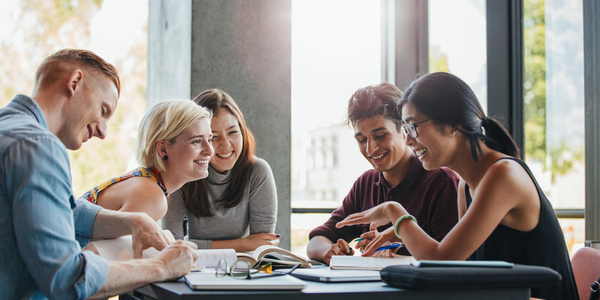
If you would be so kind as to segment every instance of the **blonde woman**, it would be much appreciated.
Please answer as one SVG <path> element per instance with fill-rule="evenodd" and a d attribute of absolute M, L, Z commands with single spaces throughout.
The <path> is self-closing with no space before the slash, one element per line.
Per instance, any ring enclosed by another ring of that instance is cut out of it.
<path fill-rule="evenodd" d="M 255 156 L 255 140 L 238 106 L 230 95 L 220 89 L 210 89 L 202 92 L 193 100 L 198 105 L 210 109 L 214 114 L 211 125 L 214 141 L 215 153 L 210 162 L 210 174 L 207 178 L 188 183 L 168 201 L 169 206 L 168 213 L 161 222 L 162 227 L 171 231 L 176 239 L 182 239 L 184 235 L 182 221 L 186 216 L 189 220 L 189 239 L 201 249 L 215 249 L 232 248 L 238 251 L 252 251 L 263 245 L 278 245 L 280 236 L 274 233 L 277 213 L 277 199 L 276 186 L 270 166 L 266 161 Z"/>
<path fill-rule="evenodd" d="M 210 124 L 212 114 L 206 109 L 189 100 L 172 100 L 157 103 L 147 112 L 143 119 L 138 132 L 137 147 L 137 159 L 139 167 L 119 177 L 114 178 L 90 190 L 80 197 L 108 209 L 133 212 L 144 212 L 155 220 L 161 219 L 167 212 L 169 194 L 177 190 L 186 183 L 208 177 L 208 164 L 214 152 L 212 145 L 212 136 Z"/>

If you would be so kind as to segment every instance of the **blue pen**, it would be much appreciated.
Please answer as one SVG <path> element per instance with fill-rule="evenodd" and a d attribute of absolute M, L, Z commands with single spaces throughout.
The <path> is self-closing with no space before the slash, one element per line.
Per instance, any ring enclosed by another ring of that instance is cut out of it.
<path fill-rule="evenodd" d="M 400 243 L 392 243 L 392 244 L 385 246 L 380 247 L 373 252 L 376 252 L 386 250 L 399 248 L 404 246 L 404 244 Z M 361 253 L 364 253 L 364 251 L 361 251 Z"/>
<path fill-rule="evenodd" d="M 399 248 L 404 246 L 404 244 L 400 243 L 392 243 L 392 244 L 385 246 L 380 247 L 374 251 L 376 252 L 384 250 L 394 249 Z"/>

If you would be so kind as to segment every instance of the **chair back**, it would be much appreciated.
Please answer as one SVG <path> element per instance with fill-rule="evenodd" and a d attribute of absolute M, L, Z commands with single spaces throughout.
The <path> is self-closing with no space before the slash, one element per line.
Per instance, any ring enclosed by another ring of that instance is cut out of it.
<path fill-rule="evenodd" d="M 588 300 L 591 291 L 590 287 L 594 281 L 598 280 L 600 276 L 600 250 L 588 247 L 585 247 L 578 250 L 572 257 L 571 261 L 580 300 Z"/>

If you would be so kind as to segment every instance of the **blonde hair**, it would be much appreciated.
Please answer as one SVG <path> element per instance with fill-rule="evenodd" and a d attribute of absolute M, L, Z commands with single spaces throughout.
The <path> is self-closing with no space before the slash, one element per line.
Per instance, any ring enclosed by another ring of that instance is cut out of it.
<path fill-rule="evenodd" d="M 137 142 L 137 153 L 136 158 L 138 163 L 142 166 L 148 168 L 154 168 L 163 173 L 166 169 L 165 162 L 156 149 L 156 144 L 162 140 L 169 144 L 173 144 L 178 136 L 192 123 L 198 119 L 207 118 L 210 124 L 212 113 L 205 108 L 198 105 L 194 102 L 190 100 L 167 100 L 156 104 L 150 108 L 143 118 L 139 128 Z"/>

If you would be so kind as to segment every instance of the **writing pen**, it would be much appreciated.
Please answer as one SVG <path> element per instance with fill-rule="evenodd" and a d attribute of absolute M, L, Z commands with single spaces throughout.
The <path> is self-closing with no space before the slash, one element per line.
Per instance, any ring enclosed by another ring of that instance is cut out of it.
<path fill-rule="evenodd" d="M 374 251 L 376 252 L 386 250 L 399 248 L 404 246 L 404 244 L 400 243 L 392 243 L 392 244 L 385 246 L 379 247 L 379 248 Z"/>
<path fill-rule="evenodd" d="M 360 238 L 357 238 L 351 241 L 352 242 L 358 242 L 364 240 L 373 240 L 370 238 L 365 239 L 358 237 Z"/>
<path fill-rule="evenodd" d="M 183 232 L 184 238 L 183 236 L 184 241 L 188 241 L 189 227 L 189 221 L 187 217 L 188 216 L 184 216 L 183 223 Z"/>
<path fill-rule="evenodd" d="M 376 252 L 386 250 L 399 248 L 404 246 L 404 244 L 400 243 L 392 243 L 392 244 L 380 247 L 373 252 Z M 364 250 L 360 252 L 363 253 L 364 253 Z"/>

